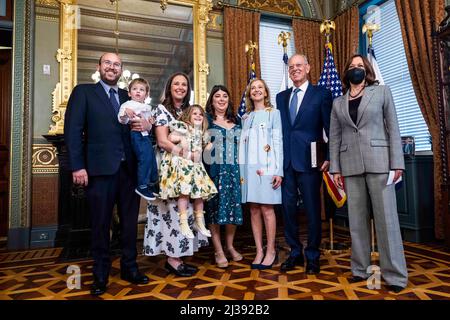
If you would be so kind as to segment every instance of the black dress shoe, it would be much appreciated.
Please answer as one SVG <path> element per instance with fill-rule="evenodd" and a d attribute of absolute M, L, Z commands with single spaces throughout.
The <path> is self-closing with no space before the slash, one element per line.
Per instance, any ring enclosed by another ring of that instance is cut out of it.
<path fill-rule="evenodd" d="M 184 266 L 186 270 L 191 271 L 191 272 L 195 273 L 199 270 L 198 269 L 196 266 L 185 263 L 183 263 Z"/>
<path fill-rule="evenodd" d="M 319 260 L 315 260 L 313 261 L 307 261 L 306 268 L 305 270 L 307 274 L 311 275 L 315 274 L 319 274 L 320 272 L 320 265 Z"/>
<path fill-rule="evenodd" d="M 289 271 L 295 269 L 295 266 L 303 266 L 304 264 L 304 259 L 303 255 L 299 255 L 301 256 L 292 257 L 294 256 L 289 256 L 287 260 L 281 264 L 280 270 L 283 271 Z"/>
<path fill-rule="evenodd" d="M 405 288 L 400 286 L 394 285 L 389 285 L 387 286 L 389 290 L 389 291 L 393 291 L 394 293 L 398 293 L 405 289 Z"/>
<path fill-rule="evenodd" d="M 347 279 L 349 283 L 355 283 L 365 281 L 368 279 L 358 276 L 352 276 Z"/>
<path fill-rule="evenodd" d="M 190 277 L 194 275 L 196 273 L 192 271 L 191 271 L 186 268 L 185 264 L 179 264 L 179 265 L 176 269 L 171 265 L 167 262 L 165 264 L 165 268 L 169 273 L 173 273 L 181 277 Z"/>
<path fill-rule="evenodd" d="M 140 273 L 137 271 L 131 271 L 133 272 L 127 271 L 121 271 L 121 279 L 129 282 L 135 284 L 146 284 L 149 282 L 149 278 L 145 275 Z"/>
<path fill-rule="evenodd" d="M 106 281 L 100 281 L 96 279 L 94 279 L 94 281 L 91 287 L 90 293 L 94 296 L 98 296 L 103 294 L 106 292 L 106 288 L 107 284 Z"/>

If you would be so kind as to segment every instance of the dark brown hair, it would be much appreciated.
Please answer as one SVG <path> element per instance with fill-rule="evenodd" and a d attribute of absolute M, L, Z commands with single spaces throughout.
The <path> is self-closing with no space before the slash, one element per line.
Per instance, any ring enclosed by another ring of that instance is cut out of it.
<path fill-rule="evenodd" d="M 268 108 L 272 107 L 270 100 L 270 92 L 268 87 L 265 81 L 261 79 L 257 78 L 253 78 L 250 82 L 247 87 L 245 95 L 246 107 L 246 112 L 249 113 L 255 110 L 254 104 L 252 99 L 250 99 L 250 93 L 252 84 L 257 81 L 261 81 L 263 84 L 265 88 L 267 95 L 268 96 L 264 98 L 264 104 L 266 108 Z"/>
<path fill-rule="evenodd" d="M 206 104 L 206 113 L 210 115 L 214 121 L 216 118 L 215 109 L 213 105 L 213 100 L 214 96 L 218 91 L 222 91 L 226 93 L 227 94 L 229 99 L 227 108 L 225 112 L 225 118 L 231 122 L 236 123 L 237 120 L 232 101 L 228 90 L 225 86 L 221 85 L 215 85 L 212 89 Z"/>
<path fill-rule="evenodd" d="M 161 104 L 165 106 L 168 111 L 176 118 L 178 118 L 176 109 L 174 105 L 173 98 L 171 92 L 171 87 L 173 80 L 176 76 L 182 76 L 186 79 L 187 83 L 187 93 L 182 102 L 181 109 L 183 112 L 189 105 L 190 98 L 191 94 L 191 86 L 188 75 L 182 72 L 178 72 L 171 75 L 167 81 L 165 87 L 161 100 Z"/>
<path fill-rule="evenodd" d="M 197 104 L 193 104 L 184 110 L 180 120 L 192 126 L 194 125 L 191 121 L 191 116 L 195 109 L 199 109 L 201 112 L 203 116 L 202 131 L 204 133 L 207 131 L 208 127 L 208 122 L 207 120 L 205 111 L 202 106 L 201 106 Z"/>
<path fill-rule="evenodd" d="M 364 67 L 366 74 L 365 79 L 366 85 L 369 85 L 378 84 L 379 82 L 376 78 L 375 72 L 371 64 L 367 58 L 366 57 L 359 54 L 354 54 L 354 55 L 350 57 L 345 66 L 344 69 L 342 80 L 344 92 L 344 94 L 349 90 L 350 86 L 350 82 L 348 78 L 348 74 L 349 68 L 354 58 L 359 57 L 363 60 Z"/>

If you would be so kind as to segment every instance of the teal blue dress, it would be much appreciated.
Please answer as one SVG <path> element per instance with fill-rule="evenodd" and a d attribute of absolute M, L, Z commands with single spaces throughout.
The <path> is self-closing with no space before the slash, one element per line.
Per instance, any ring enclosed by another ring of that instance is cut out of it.
<path fill-rule="evenodd" d="M 240 174 L 238 160 L 238 147 L 240 138 L 241 126 L 239 121 L 232 129 L 227 129 L 213 123 L 209 117 L 209 132 L 213 146 L 210 154 L 204 154 L 205 167 L 210 177 L 213 181 L 218 191 L 218 193 L 213 198 L 206 202 L 205 211 L 206 211 L 205 218 L 207 224 L 217 224 L 222 225 L 227 224 L 242 225 L 243 221 L 243 217 L 241 205 L 241 195 Z"/>

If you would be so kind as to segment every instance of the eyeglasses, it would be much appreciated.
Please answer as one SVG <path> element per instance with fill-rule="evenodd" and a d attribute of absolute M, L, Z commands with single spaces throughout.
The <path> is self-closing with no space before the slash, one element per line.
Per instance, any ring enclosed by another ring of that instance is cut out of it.
<path fill-rule="evenodd" d="M 304 69 L 302 68 L 308 64 L 306 63 L 298 63 L 300 64 L 291 65 L 288 67 L 289 71 L 295 70 L 293 69 L 295 68 L 300 69 Z"/>
<path fill-rule="evenodd" d="M 108 60 L 104 60 L 103 62 L 102 60 L 102 64 L 108 67 L 112 67 L 112 66 L 117 69 L 121 68 L 121 63 L 116 62 L 114 63 Z"/>

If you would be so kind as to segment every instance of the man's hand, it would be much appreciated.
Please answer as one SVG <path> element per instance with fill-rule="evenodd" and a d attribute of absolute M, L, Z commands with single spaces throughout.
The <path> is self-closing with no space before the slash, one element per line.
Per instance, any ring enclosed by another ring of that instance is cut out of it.
<path fill-rule="evenodd" d="M 328 160 L 324 161 L 320 169 L 320 171 L 327 171 L 329 167 L 330 161 L 326 161 Z"/>
<path fill-rule="evenodd" d="M 341 174 L 340 173 L 336 173 L 334 174 L 333 175 L 333 179 L 335 184 L 338 188 L 342 189 L 344 188 Z"/>
<path fill-rule="evenodd" d="M 138 117 L 135 118 L 130 120 L 131 126 L 131 130 L 136 131 L 142 132 L 143 131 L 150 131 L 152 126 L 148 120 L 149 119 Z"/>
<path fill-rule="evenodd" d="M 88 184 L 88 175 L 86 170 L 85 169 L 82 169 L 72 172 L 73 179 L 73 183 L 77 185 L 83 186 L 87 186 Z"/>

